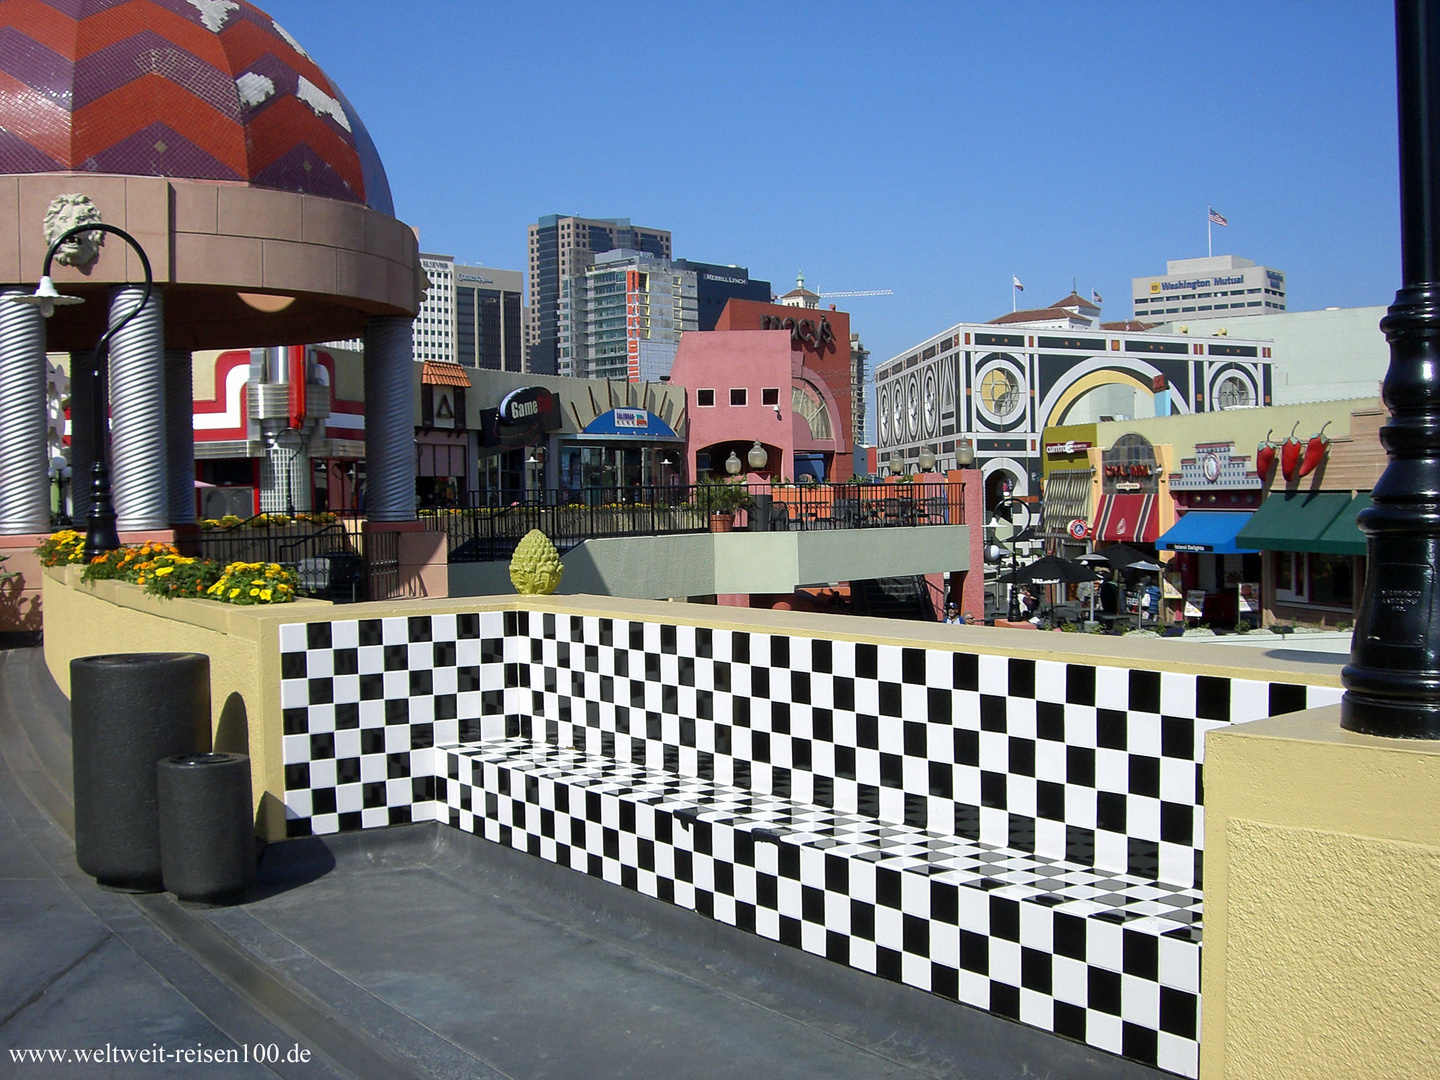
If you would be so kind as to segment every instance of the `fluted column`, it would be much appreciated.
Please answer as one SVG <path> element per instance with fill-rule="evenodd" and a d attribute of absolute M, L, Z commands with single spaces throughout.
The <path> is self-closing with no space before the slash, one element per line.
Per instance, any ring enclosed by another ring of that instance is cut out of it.
<path fill-rule="evenodd" d="M 166 349 L 164 353 L 166 433 L 169 519 L 171 525 L 192 524 L 197 521 L 194 479 L 194 447 L 192 374 L 192 356 L 188 350 Z"/>
<path fill-rule="evenodd" d="M 366 463 L 365 496 L 366 516 L 372 521 L 409 521 L 415 518 L 415 473 L 412 372 L 413 358 L 413 320 L 400 317 L 379 316 L 368 319 L 365 336 L 364 376 Z"/>
<path fill-rule="evenodd" d="M 111 475 L 118 530 L 125 531 L 164 530 L 170 523 L 170 496 L 167 475 L 166 401 L 162 297 L 159 289 L 154 289 L 145 307 L 112 338 L 109 350 L 109 398 L 111 418 Z M 138 286 L 115 289 L 110 303 L 110 324 L 115 325 L 138 303 L 143 291 Z"/>
<path fill-rule="evenodd" d="M 0 290 L 0 534 L 14 535 L 49 531 L 49 515 L 46 443 L 45 356 L 44 321 L 38 306 L 17 304 L 8 300 L 11 295 L 29 295 L 30 290 Z"/>

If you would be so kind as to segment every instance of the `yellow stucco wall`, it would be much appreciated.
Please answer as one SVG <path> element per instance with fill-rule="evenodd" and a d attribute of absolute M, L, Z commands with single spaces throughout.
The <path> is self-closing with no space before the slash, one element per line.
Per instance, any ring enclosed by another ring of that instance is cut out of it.
<path fill-rule="evenodd" d="M 201 652 L 210 658 L 211 717 L 209 733 L 196 733 L 202 750 L 206 734 L 217 751 L 246 753 L 251 757 L 252 794 L 262 836 L 276 840 L 284 836 L 283 808 L 264 798 L 265 791 L 283 791 L 283 772 L 279 678 L 278 625 L 311 606 L 328 610 L 331 605 L 309 601 L 274 609 L 243 608 L 198 601 L 168 601 L 144 594 L 140 587 L 112 581 L 81 585 L 79 566 L 45 570 L 45 658 L 53 678 L 68 697 L 70 690 L 69 661 L 76 657 L 122 652 Z"/>
<path fill-rule="evenodd" d="M 1440 743 L 1372 738 L 1343 732 L 1336 706 L 1211 731 L 1207 737 L 1204 777 L 1206 796 L 1205 914 L 1202 983 L 1204 997 L 1200 1070 L 1201 1079 L 1358 1077 L 1395 1079 L 1440 1077 Z"/>

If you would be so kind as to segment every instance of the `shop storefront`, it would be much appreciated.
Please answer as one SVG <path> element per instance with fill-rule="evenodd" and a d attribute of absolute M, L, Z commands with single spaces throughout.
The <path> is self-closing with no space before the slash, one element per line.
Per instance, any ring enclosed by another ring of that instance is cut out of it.
<path fill-rule="evenodd" d="M 1250 470 L 1250 458 L 1236 454 L 1233 442 L 1196 444 L 1194 457 L 1181 460 L 1179 472 L 1169 477 L 1169 488 L 1182 516 L 1156 540 L 1157 550 L 1177 552 L 1171 566 L 1187 599 L 1187 615 L 1218 626 L 1242 622 L 1259 623 L 1259 610 L 1253 599 L 1259 590 L 1262 572 L 1259 549 L 1242 543 L 1238 538 L 1260 505 L 1263 481 Z"/>
<path fill-rule="evenodd" d="M 1134 546 L 1153 545 L 1172 517 L 1168 493 L 1162 490 L 1162 471 L 1153 445 L 1139 434 L 1127 434 L 1117 439 L 1114 445 L 1101 453 L 1101 494 L 1092 530 L 1096 548 L 1113 543 L 1122 543 Z"/>
<path fill-rule="evenodd" d="M 1089 462 L 1088 454 L 1094 444 L 1094 425 L 1086 425 L 1081 438 L 1069 437 L 1073 429 L 1046 429 L 1042 460 L 1043 478 L 1040 535 L 1050 552 L 1064 558 L 1073 558 L 1090 551 L 1092 500 L 1095 471 Z"/>
<path fill-rule="evenodd" d="M 1369 493 L 1314 491 L 1272 493 L 1237 537 L 1242 542 L 1263 551 L 1264 581 L 1262 600 L 1268 621 L 1291 621 L 1336 624 L 1352 621 L 1363 581 L 1366 545 L 1355 519 L 1360 510 L 1370 505 Z"/>
<path fill-rule="evenodd" d="M 641 408 L 616 408 L 601 413 L 576 434 L 563 436 L 558 449 L 558 486 L 563 493 L 593 492 L 603 498 L 606 492 L 619 494 L 629 490 L 682 484 L 682 453 L 684 442 L 664 419 L 649 410 Z"/>
<path fill-rule="evenodd" d="M 421 425 L 415 434 L 417 507 L 428 508 L 457 505 L 471 488 L 471 441 L 466 418 L 466 396 L 471 384 L 466 370 L 458 364 L 427 361 L 423 363 L 421 379 Z"/>

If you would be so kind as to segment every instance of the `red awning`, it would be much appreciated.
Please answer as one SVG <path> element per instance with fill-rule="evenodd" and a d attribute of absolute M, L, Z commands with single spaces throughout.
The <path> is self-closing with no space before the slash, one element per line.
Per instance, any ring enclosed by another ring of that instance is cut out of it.
<path fill-rule="evenodd" d="M 1152 494 L 1126 494 L 1102 495 L 1094 531 L 1097 542 L 1152 543 L 1159 537 L 1158 522 L 1154 510 L 1156 496 Z"/>

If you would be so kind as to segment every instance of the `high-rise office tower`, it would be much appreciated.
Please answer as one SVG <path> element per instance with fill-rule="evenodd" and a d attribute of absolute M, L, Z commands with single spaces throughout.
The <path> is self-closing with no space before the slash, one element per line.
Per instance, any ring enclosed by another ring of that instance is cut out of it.
<path fill-rule="evenodd" d="M 523 335 L 521 315 L 522 273 L 515 271 L 460 265 L 449 255 L 421 254 L 421 262 L 430 283 L 414 323 L 414 358 L 457 363 L 470 367 L 522 371 Z"/>
<path fill-rule="evenodd" d="M 558 369 L 557 321 L 563 280 L 583 274 L 594 262 L 595 255 L 620 248 L 643 252 L 667 260 L 671 258 L 671 235 L 669 231 L 633 226 L 628 218 L 590 219 L 573 216 L 547 215 L 528 227 L 529 290 L 528 321 L 526 333 L 527 370 L 542 374 L 556 374 Z"/>
<path fill-rule="evenodd" d="M 676 268 L 670 261 L 644 253 L 621 249 L 596 255 L 594 264 L 581 274 L 562 279 L 557 324 L 558 374 L 587 378 L 609 378 L 633 382 L 656 381 L 668 374 L 682 333 L 697 329 L 697 273 Z"/>

